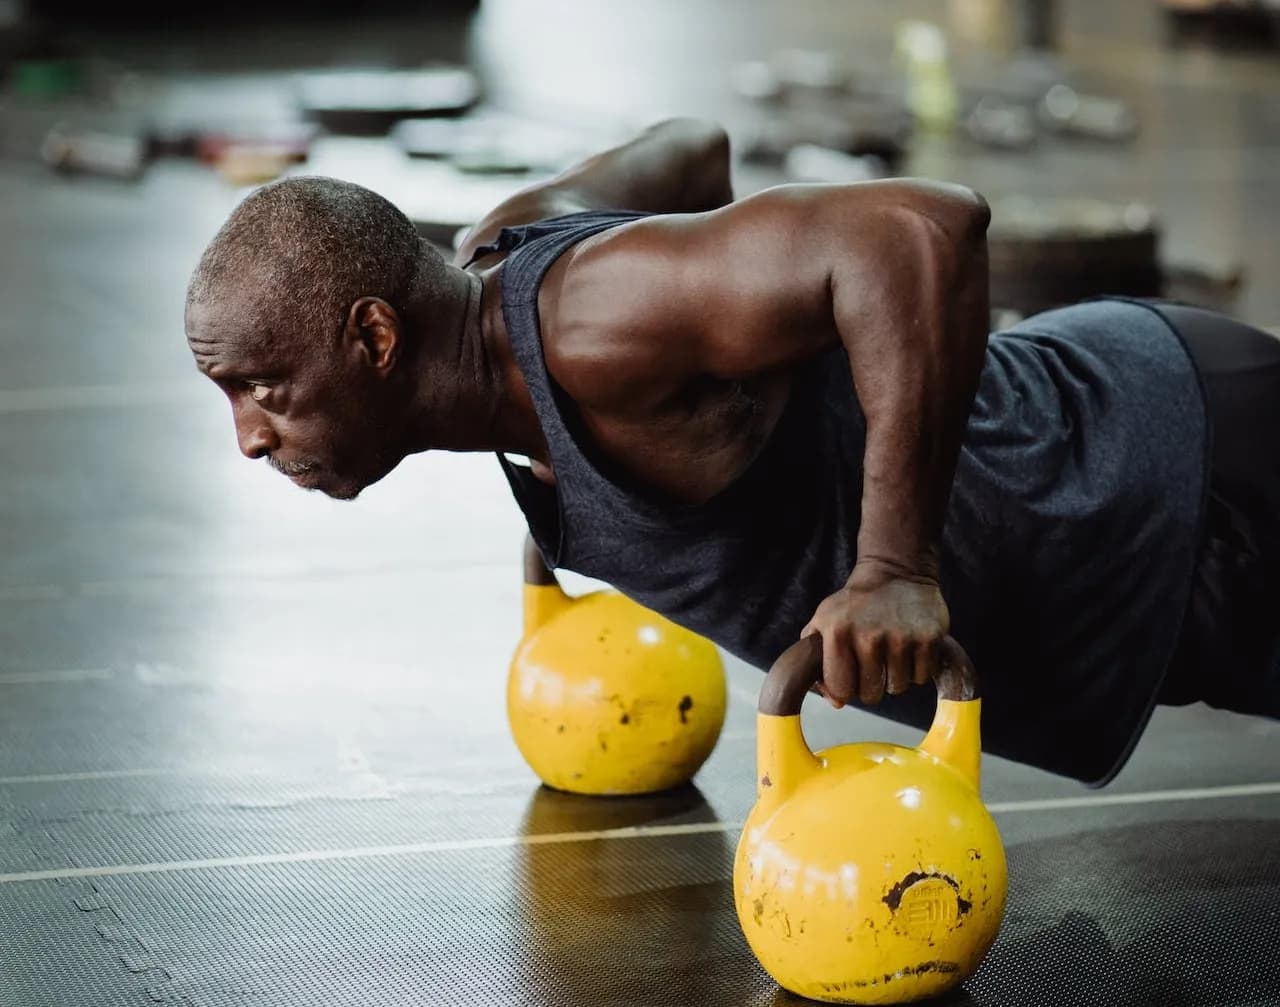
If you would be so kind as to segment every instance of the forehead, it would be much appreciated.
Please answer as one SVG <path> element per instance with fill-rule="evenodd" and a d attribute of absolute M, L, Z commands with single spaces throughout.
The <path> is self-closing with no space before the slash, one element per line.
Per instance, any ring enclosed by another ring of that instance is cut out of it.
<path fill-rule="evenodd" d="M 281 370 L 291 364 L 293 355 L 286 340 L 274 336 L 235 308 L 224 304 L 196 304 L 187 306 L 185 324 L 188 345 L 200 370 L 214 378 L 260 374 Z"/>

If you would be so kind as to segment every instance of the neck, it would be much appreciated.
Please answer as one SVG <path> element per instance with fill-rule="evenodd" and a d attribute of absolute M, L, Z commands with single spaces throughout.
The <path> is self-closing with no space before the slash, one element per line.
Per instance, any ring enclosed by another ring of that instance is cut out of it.
<path fill-rule="evenodd" d="M 546 447 L 523 377 L 513 357 L 502 313 L 499 268 L 482 275 L 449 267 L 448 294 L 410 312 L 409 323 L 419 338 L 419 351 L 415 362 L 418 391 L 411 427 L 416 431 L 412 451 L 432 450 L 506 452 L 542 459 Z"/>

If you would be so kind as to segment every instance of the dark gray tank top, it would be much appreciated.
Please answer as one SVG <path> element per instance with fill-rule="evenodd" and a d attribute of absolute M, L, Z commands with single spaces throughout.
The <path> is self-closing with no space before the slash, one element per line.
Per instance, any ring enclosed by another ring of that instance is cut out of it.
<path fill-rule="evenodd" d="M 995 754 L 1098 785 L 1110 779 L 1124 763 L 1148 719 L 1186 609 L 1201 530 L 1209 434 L 1199 377 L 1180 339 L 1156 312 L 1136 302 L 1101 300 L 1036 316 L 992 337 L 952 489 L 944 537 L 941 581 L 956 637 L 973 657 L 984 687 L 984 749 Z M 537 307 L 538 286 L 550 265 L 575 242 L 643 215 L 591 211 L 504 230 L 495 244 L 476 252 L 509 251 L 501 270 L 503 308 L 511 344 L 540 420 L 558 483 L 549 487 L 506 458 L 498 458 L 547 564 L 599 579 L 756 666 L 764 669 L 795 640 L 821 601 L 844 584 L 854 565 L 859 522 L 864 425 L 845 352 L 838 347 L 802 365 L 776 428 L 744 475 L 706 504 L 672 507 L 628 483 L 593 446 L 568 399 L 545 370 Z M 924 729 L 933 716 L 933 691 L 916 689 L 876 706 L 874 712 Z"/>

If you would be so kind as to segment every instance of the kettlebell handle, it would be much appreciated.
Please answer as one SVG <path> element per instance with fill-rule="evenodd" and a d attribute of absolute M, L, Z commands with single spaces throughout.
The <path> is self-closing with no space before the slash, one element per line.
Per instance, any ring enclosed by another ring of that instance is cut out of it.
<path fill-rule="evenodd" d="M 822 639 L 816 632 L 790 646 L 775 662 L 767 674 L 759 696 L 758 713 L 774 716 L 799 716 L 804 697 L 822 678 Z M 940 662 L 933 678 L 940 700 L 969 701 L 979 698 L 977 675 L 972 662 L 960 644 L 949 635 L 940 642 Z"/>

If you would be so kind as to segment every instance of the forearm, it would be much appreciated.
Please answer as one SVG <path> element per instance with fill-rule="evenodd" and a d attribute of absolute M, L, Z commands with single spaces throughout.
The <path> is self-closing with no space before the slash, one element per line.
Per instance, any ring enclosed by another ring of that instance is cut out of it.
<path fill-rule="evenodd" d="M 703 120 L 680 118 L 657 123 L 627 143 L 594 156 L 565 171 L 550 184 L 566 188 L 588 206 L 606 209 L 625 209 L 657 213 L 700 212 L 717 208 L 732 201 L 728 136 L 721 127 Z"/>
<path fill-rule="evenodd" d="M 866 427 L 858 565 L 896 576 L 934 578 L 938 576 L 939 544 L 953 477 L 982 365 L 988 330 L 988 283 L 985 232 L 989 213 L 979 199 L 970 210 L 952 208 L 937 217 L 911 210 L 891 211 L 874 267 L 884 288 L 883 294 L 867 296 L 867 276 L 833 277 L 833 298 L 841 338 L 848 351 Z"/>

